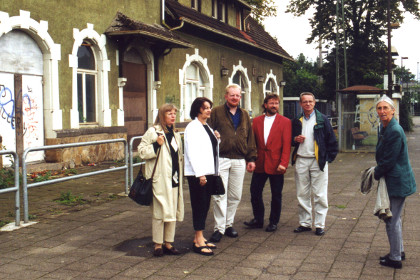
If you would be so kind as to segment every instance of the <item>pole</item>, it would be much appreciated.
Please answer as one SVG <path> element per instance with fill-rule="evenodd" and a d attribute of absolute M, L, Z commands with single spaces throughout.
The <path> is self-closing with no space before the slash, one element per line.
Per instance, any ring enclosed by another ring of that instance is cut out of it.
<path fill-rule="evenodd" d="M 392 98 L 392 87 L 393 83 L 392 78 L 392 67 L 391 48 L 391 23 L 390 4 L 390 0 L 388 0 L 387 3 L 387 26 L 388 46 L 388 63 L 387 67 L 388 77 L 388 89 L 387 93 L 388 97 Z"/>

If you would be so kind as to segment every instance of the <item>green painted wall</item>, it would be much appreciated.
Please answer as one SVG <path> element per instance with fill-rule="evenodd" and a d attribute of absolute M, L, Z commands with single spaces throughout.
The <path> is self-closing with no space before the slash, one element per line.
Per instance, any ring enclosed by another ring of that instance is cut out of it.
<path fill-rule="evenodd" d="M 263 83 L 257 83 L 257 76 L 266 76 L 271 70 L 277 79 L 277 83 L 283 79 L 283 70 L 282 65 L 250 54 L 225 47 L 216 43 L 179 33 L 177 33 L 189 42 L 194 42 L 195 47 L 200 50 L 198 54 L 203 58 L 207 60 L 207 64 L 213 77 L 213 101 L 215 106 L 219 105 L 224 103 L 224 98 L 225 88 L 228 83 L 228 79 L 232 74 L 233 66 L 239 64 L 240 59 L 243 67 L 247 69 L 248 77 L 251 83 L 251 100 L 253 116 L 259 115 L 262 111 L 261 107 L 264 97 Z M 162 84 L 158 92 L 158 104 L 160 105 L 165 102 L 172 102 L 180 107 L 180 97 L 179 70 L 182 69 L 186 61 L 186 54 L 193 55 L 196 51 L 193 49 L 173 49 L 171 53 L 162 60 L 159 66 L 161 73 Z M 221 77 L 221 58 L 225 57 L 225 67 L 229 69 L 229 75 Z M 255 66 L 257 74 L 253 75 L 252 70 Z"/>
<path fill-rule="evenodd" d="M 88 1 L 78 0 L 3 0 L 1 2 L 0 11 L 7 12 L 10 17 L 19 15 L 19 10 L 30 11 L 30 17 L 38 22 L 41 20 L 48 22 L 48 31 L 54 42 L 61 45 L 61 61 L 59 61 L 59 76 L 60 106 L 63 111 L 63 129 L 70 129 L 70 118 L 72 82 L 71 68 L 69 66 L 69 55 L 72 51 L 74 41 L 73 36 L 73 27 L 82 30 L 87 28 L 87 23 L 94 24 L 94 29 L 100 36 L 110 25 L 118 10 L 133 19 L 141 21 L 149 24 L 160 23 L 161 1 L 155 0 L 143 0 L 139 1 L 127 0 L 90 0 Z M 116 46 L 107 37 L 107 54 L 110 61 L 111 69 L 109 73 L 109 81 L 110 107 L 112 110 L 112 125 L 116 125 L 116 120 L 118 104 L 118 89 L 117 85 L 118 73 L 118 67 L 116 63 Z"/>

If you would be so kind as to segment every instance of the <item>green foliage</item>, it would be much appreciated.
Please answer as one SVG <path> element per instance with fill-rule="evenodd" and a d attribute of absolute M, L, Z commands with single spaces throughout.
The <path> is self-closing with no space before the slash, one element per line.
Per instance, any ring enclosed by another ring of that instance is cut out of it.
<path fill-rule="evenodd" d="M 284 96 L 289 97 L 297 97 L 302 92 L 308 91 L 314 93 L 317 98 L 325 98 L 324 90 L 319 78 L 317 64 L 311 61 L 308 61 L 306 57 L 302 53 L 296 58 L 295 62 L 284 61 L 284 78 L 287 82 L 287 85 L 284 90 Z"/>
<path fill-rule="evenodd" d="M 75 174 L 79 174 L 78 173 L 77 169 L 71 168 L 73 169 L 66 169 L 64 172 L 65 175 Z"/>
<path fill-rule="evenodd" d="M 387 32 L 387 0 L 374 0 L 358 1 L 352 0 L 350 1 L 343 1 L 343 5 L 346 39 L 348 85 L 374 85 L 381 84 L 383 80 L 382 76 L 386 71 L 387 59 L 385 42 L 381 39 Z M 335 59 L 336 21 L 336 1 L 300 0 L 290 0 L 287 11 L 295 15 L 300 16 L 305 14 L 307 10 L 314 9 L 313 17 L 308 20 L 312 31 L 307 40 L 308 43 L 317 42 L 322 38 L 323 43 L 329 51 L 326 62 L 321 71 L 325 84 L 325 91 L 329 97 L 335 96 L 336 84 L 336 63 Z M 404 15 L 405 10 L 420 19 L 419 0 L 411 0 L 399 1 L 391 0 L 391 22 L 398 22 L 403 23 Z"/>
<path fill-rule="evenodd" d="M 49 180 L 51 177 L 51 173 L 52 172 L 49 171 L 45 172 L 45 174 L 40 174 L 34 177 L 33 180 L 35 182 L 40 182 Z"/>
<path fill-rule="evenodd" d="M 396 77 L 396 82 L 407 83 L 415 79 L 415 75 L 410 72 L 407 68 L 403 67 L 402 68 L 398 66 L 397 66 L 394 71 L 394 73 Z"/>
<path fill-rule="evenodd" d="M 4 168 L 0 170 L 0 189 L 9 188 L 14 186 L 14 170 Z"/>
<path fill-rule="evenodd" d="M 66 191 L 68 192 L 61 192 L 60 198 L 53 200 L 59 203 L 64 205 L 71 206 L 79 204 L 84 204 L 86 201 L 81 197 L 83 196 L 76 196 L 71 193 L 71 191 Z"/>
<path fill-rule="evenodd" d="M 0 228 L 10 223 L 10 221 L 6 220 L 0 220 Z"/>
<path fill-rule="evenodd" d="M 14 173 L 15 172 L 13 168 L 4 168 L 0 169 L 0 189 L 2 189 L 14 187 L 14 183 L 15 178 Z M 22 177 L 20 173 L 19 175 L 19 183 L 21 186 L 22 182 Z"/>
<path fill-rule="evenodd" d="M 399 120 L 400 124 L 404 130 L 409 132 L 413 131 L 414 125 L 411 113 L 410 112 L 410 99 L 411 99 L 408 95 L 404 95 L 400 104 Z"/>
<path fill-rule="evenodd" d="M 252 6 L 252 10 L 253 16 L 260 24 L 263 18 L 272 16 L 275 17 L 277 13 L 275 4 L 274 0 L 244 0 L 247 2 Z"/>

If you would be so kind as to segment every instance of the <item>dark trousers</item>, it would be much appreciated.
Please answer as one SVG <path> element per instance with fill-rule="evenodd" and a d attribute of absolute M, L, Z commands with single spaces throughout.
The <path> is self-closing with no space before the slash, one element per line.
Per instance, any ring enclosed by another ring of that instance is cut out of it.
<path fill-rule="evenodd" d="M 211 196 L 207 187 L 214 182 L 214 177 L 209 175 L 205 177 L 208 179 L 206 185 L 202 186 L 200 184 L 199 178 L 192 176 L 187 176 L 189 186 L 191 203 L 192 210 L 193 226 L 195 231 L 204 230 L 205 228 L 205 223 L 210 205 Z"/>
<path fill-rule="evenodd" d="M 258 173 L 254 172 L 252 177 L 250 189 L 251 195 L 251 201 L 253 210 L 254 218 L 259 222 L 263 223 L 264 219 L 264 205 L 262 195 L 265 184 L 268 178 L 269 179 L 271 188 L 271 192 L 272 196 L 270 217 L 269 219 L 270 223 L 277 225 L 279 221 L 281 213 L 282 201 L 282 192 L 284 181 L 284 175 L 272 175 L 264 173 Z"/>

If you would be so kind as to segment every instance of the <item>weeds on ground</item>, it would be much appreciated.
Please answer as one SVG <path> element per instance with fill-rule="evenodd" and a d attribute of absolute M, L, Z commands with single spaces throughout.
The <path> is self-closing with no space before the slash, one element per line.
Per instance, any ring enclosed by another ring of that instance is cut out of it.
<path fill-rule="evenodd" d="M 78 173 L 77 169 L 72 168 L 70 169 L 66 169 L 64 172 L 65 175 L 78 174 Z"/>
<path fill-rule="evenodd" d="M 70 206 L 85 204 L 86 202 L 87 201 L 83 199 L 82 196 L 76 196 L 71 193 L 71 191 L 66 191 L 68 192 L 61 192 L 61 194 L 59 198 L 54 200 L 54 201 L 59 203 L 60 204 Z"/>
<path fill-rule="evenodd" d="M 0 228 L 10 223 L 10 221 L 6 220 L 0 220 Z"/>
<path fill-rule="evenodd" d="M 12 168 L 4 168 L 0 169 L 0 189 L 2 189 L 14 187 L 14 183 L 15 178 L 14 173 L 14 169 Z M 19 177 L 20 185 L 22 181 L 22 177 L 20 175 Z"/>
<path fill-rule="evenodd" d="M 51 179 L 51 171 L 44 171 L 46 172 L 36 173 L 36 172 L 31 175 L 31 179 L 32 178 L 34 182 L 39 182 L 46 181 L 50 179 Z"/>

